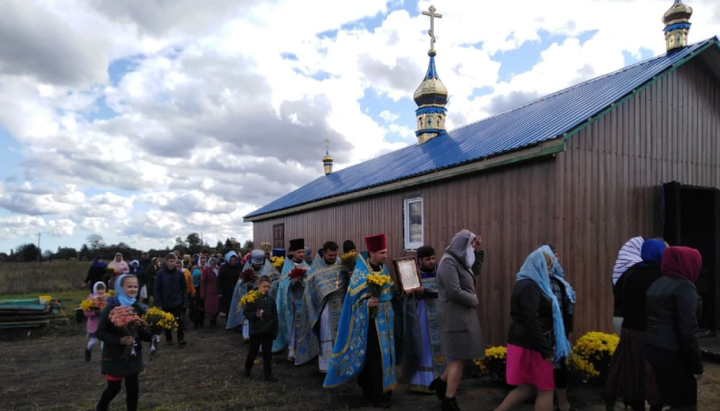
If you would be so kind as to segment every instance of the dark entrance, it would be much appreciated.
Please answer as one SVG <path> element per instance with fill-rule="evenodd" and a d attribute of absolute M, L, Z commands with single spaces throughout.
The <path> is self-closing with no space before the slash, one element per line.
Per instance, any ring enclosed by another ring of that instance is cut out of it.
<path fill-rule="evenodd" d="M 702 255 L 703 261 L 701 273 L 697 285 L 698 291 L 703 300 L 703 312 L 699 324 L 700 329 L 712 331 L 720 330 L 720 282 L 717 277 L 719 272 L 720 254 L 720 189 L 683 185 L 677 182 L 664 184 L 664 238 L 671 245 L 678 245 L 692 247 L 698 249 Z"/>

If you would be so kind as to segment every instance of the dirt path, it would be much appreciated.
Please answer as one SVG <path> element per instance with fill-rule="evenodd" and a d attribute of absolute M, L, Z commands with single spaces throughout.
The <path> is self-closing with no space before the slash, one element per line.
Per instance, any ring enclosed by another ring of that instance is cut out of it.
<path fill-rule="evenodd" d="M 362 399 L 357 385 L 353 383 L 331 390 L 322 389 L 323 376 L 317 372 L 314 363 L 301 367 L 292 366 L 280 354 L 274 357 L 274 372 L 281 382 L 273 384 L 260 382 L 261 367 L 257 365 L 253 371 L 256 379 L 249 381 L 241 377 L 247 348 L 237 332 L 227 332 L 223 328 L 211 329 L 207 328 L 187 332 L 188 345 L 184 348 L 161 346 L 161 357 L 146 364 L 146 370 L 141 375 L 140 411 L 295 410 L 370 410 Z M 74 324 L 70 329 L 63 330 L 64 335 L 47 335 L 43 337 L 22 337 L 0 343 L 0 411 L 28 411 L 32 410 L 81 411 L 92 409 L 104 387 L 104 381 L 99 371 L 99 352 L 95 351 L 93 360 L 87 364 L 83 359 L 85 340 L 83 326 Z M 500 403 L 507 390 L 482 383 L 478 378 L 463 381 L 459 397 L 462 410 L 491 410 Z M 393 396 L 393 410 L 403 411 L 440 410 L 439 403 L 434 396 L 410 394 L 402 384 Z M 720 401 L 720 365 L 708 363 L 706 375 L 700 387 L 701 410 L 716 410 Z M 570 394 L 573 404 L 583 411 L 604 411 L 598 389 L 585 387 Z M 126 409 L 122 398 L 118 397 L 111 406 L 114 411 Z M 522 410 L 532 410 L 532 405 L 525 405 Z"/>

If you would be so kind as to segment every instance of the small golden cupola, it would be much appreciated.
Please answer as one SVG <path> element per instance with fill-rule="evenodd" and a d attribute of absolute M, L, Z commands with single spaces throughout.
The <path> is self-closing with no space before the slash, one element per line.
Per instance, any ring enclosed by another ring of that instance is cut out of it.
<path fill-rule="evenodd" d="M 445 127 L 446 113 L 447 111 L 445 107 L 448 101 L 448 90 L 439 78 L 435 64 L 435 59 L 436 53 L 434 46 L 436 40 L 434 26 L 434 18 L 442 18 L 442 15 L 435 12 L 434 6 L 430 6 L 428 11 L 423 11 L 422 14 L 430 17 L 430 30 L 428 31 L 430 38 L 430 48 L 428 52 L 430 59 L 427 72 L 422 82 L 414 94 L 414 100 L 418 106 L 416 111 L 417 129 L 416 134 L 419 144 L 426 142 L 438 136 L 446 133 Z"/>
<path fill-rule="evenodd" d="M 680 0 L 675 0 L 673 6 L 663 15 L 663 22 L 665 25 L 666 48 L 668 52 L 688 46 L 688 34 L 691 24 L 689 21 L 693 11 L 692 8 L 686 5 Z"/>
<path fill-rule="evenodd" d="M 333 169 L 333 158 L 329 153 L 329 140 L 325 139 L 326 150 L 326 154 L 323 158 L 323 164 L 325 175 L 328 175 L 332 173 Z"/>

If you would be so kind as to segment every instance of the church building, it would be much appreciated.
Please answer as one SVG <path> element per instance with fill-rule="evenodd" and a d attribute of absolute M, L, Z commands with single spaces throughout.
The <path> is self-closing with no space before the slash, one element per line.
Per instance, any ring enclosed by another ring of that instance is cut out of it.
<path fill-rule="evenodd" d="M 254 240 L 286 249 L 289 239 L 302 238 L 315 249 L 328 239 L 341 243 L 350 238 L 362 252 L 363 236 L 386 232 L 390 259 L 413 254 L 422 245 L 434 246 L 439 257 L 455 233 L 464 228 L 483 236 L 486 256 L 482 275 L 478 279 L 479 315 L 487 343 L 504 345 L 510 321 L 510 298 L 517 273 L 528 254 L 547 242 L 557 246 L 560 261 L 577 292 L 574 339 L 588 331 L 611 331 L 613 297 L 611 277 L 619 249 L 630 237 L 664 237 L 670 244 L 697 247 L 703 255 L 703 268 L 698 287 L 705 304 L 700 328 L 711 331 L 720 328 L 720 114 L 720 39 L 715 37 L 692 44 L 687 43 L 692 9 L 678 0 L 663 16 L 667 53 L 556 92 L 522 106 L 451 131 L 445 131 L 447 92 L 435 67 L 436 51 L 431 46 L 427 72 L 415 94 L 418 143 L 333 173 L 331 154 L 324 156 L 325 175 L 245 216 L 245 221 L 253 223 Z M 431 7 L 431 21 L 438 16 Z"/>

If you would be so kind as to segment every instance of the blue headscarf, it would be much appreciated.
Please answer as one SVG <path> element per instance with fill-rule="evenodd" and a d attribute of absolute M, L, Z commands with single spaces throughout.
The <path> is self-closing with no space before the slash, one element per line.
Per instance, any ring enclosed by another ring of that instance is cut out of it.
<path fill-rule="evenodd" d="M 540 248 L 529 255 L 516 277 L 518 281 L 523 280 L 531 280 L 540 288 L 545 296 L 551 300 L 553 312 L 553 324 L 555 337 L 556 341 L 555 346 L 555 363 L 559 362 L 568 357 L 572 353 L 571 346 L 566 336 L 562 313 L 561 313 L 558 302 L 551 288 L 547 264 L 545 260 L 543 249 Z M 551 251 L 548 256 L 553 256 Z"/>
<path fill-rule="evenodd" d="M 647 267 L 649 262 L 657 264 L 658 268 L 661 265 L 663 253 L 667 247 L 663 241 L 656 239 L 646 240 L 642 245 L 641 250 L 641 257 L 643 261 L 640 266 Z"/>
<path fill-rule="evenodd" d="M 93 261 L 92 266 L 94 268 L 106 268 L 107 266 L 107 264 L 103 262 L 104 263 L 99 263 L 97 257 L 95 257 Z"/>
<path fill-rule="evenodd" d="M 115 297 L 122 306 L 131 306 L 135 303 L 136 299 L 135 297 L 129 297 L 124 291 L 122 287 L 122 282 L 124 278 L 129 276 L 134 277 L 136 276 L 128 274 L 123 274 L 116 279 L 114 288 L 115 290 Z"/>
<path fill-rule="evenodd" d="M 540 248 L 543 252 L 553 257 L 554 262 L 552 270 L 551 270 L 554 277 L 560 281 L 564 285 L 566 294 L 571 303 L 574 304 L 576 303 L 576 293 L 572 286 L 564 278 L 565 273 L 557 258 L 551 248 L 547 245 Z"/>
<path fill-rule="evenodd" d="M 226 263 L 230 265 L 230 261 L 231 257 L 235 256 L 237 261 L 236 260 L 236 264 L 240 264 L 238 263 L 240 262 L 236 252 L 234 251 L 229 251 L 225 256 L 224 258 Z"/>

